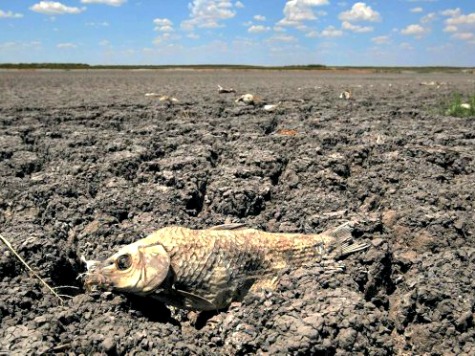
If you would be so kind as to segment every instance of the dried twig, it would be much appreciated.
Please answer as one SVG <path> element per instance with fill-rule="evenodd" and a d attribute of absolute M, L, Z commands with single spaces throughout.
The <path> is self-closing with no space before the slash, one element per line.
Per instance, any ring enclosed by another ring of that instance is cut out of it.
<path fill-rule="evenodd" d="M 0 234 L 0 238 L 19 261 L 23 263 L 23 264 L 35 277 L 39 279 L 42 284 L 53 294 L 60 300 L 61 304 L 65 301 L 57 294 L 52 287 L 51 287 L 30 267 L 27 263 L 15 250 L 8 240 Z"/>
<path fill-rule="evenodd" d="M 70 286 L 67 285 L 63 286 L 59 286 L 52 288 L 56 290 L 57 289 L 62 289 L 66 288 L 71 289 L 75 289 L 79 290 L 80 288 L 76 286 Z"/>
<path fill-rule="evenodd" d="M 236 93 L 236 90 L 232 88 L 224 88 L 218 84 L 218 93 Z"/>

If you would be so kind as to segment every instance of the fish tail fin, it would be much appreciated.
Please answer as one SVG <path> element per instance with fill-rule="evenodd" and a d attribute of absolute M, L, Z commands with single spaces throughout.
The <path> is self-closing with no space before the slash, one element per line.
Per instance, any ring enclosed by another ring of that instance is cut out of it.
<path fill-rule="evenodd" d="M 353 232 L 357 223 L 355 222 L 347 222 L 333 229 L 323 233 L 324 236 L 328 238 L 328 249 L 335 259 L 338 259 L 350 254 L 367 249 L 370 245 L 364 242 L 353 242 Z"/>

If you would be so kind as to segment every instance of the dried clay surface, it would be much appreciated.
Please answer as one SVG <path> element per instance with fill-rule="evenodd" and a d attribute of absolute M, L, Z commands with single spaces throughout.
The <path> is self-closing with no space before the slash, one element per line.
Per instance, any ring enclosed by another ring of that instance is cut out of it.
<path fill-rule="evenodd" d="M 5 71 L 0 73 L 0 233 L 9 239 L 16 250 L 66 300 L 62 305 L 4 246 L 0 246 L 0 354 L 149 354 L 164 355 L 255 354 L 262 355 L 307 354 L 348 355 L 429 354 L 434 355 L 475 354 L 474 326 L 475 214 L 475 119 L 444 116 L 439 106 L 455 92 L 473 95 L 475 76 L 468 74 L 354 74 L 319 72 L 240 71 Z M 276 290 L 249 295 L 241 304 L 234 304 L 227 310 L 203 317 L 193 326 L 187 313 L 144 300 L 106 292 L 87 294 L 78 276 L 85 270 L 80 258 L 105 258 L 120 246 L 136 240 L 161 227 L 176 224 L 199 229 L 234 222 L 269 231 L 318 233 L 348 220 L 361 221 L 355 237 L 371 243 L 370 249 L 345 258 L 345 273 L 323 273 L 318 265 L 284 271 Z M 236 97 L 250 92 L 262 98 L 262 105 L 235 104 Z M 176 97 L 178 102 L 165 104 L 144 94 L 150 92 Z M 234 88 L 237 93 L 217 94 L 216 84 Z M 263 111 L 263 105 L 282 102 L 273 112 Z M 351 90 L 351 101 L 338 98 L 343 90 Z M 440 86 L 420 86 L 425 81 L 440 81 Z"/>

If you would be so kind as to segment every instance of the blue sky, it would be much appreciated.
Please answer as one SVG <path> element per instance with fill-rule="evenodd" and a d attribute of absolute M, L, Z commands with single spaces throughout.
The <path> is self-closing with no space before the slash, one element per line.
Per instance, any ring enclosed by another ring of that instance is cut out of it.
<path fill-rule="evenodd" d="M 0 0 L 0 62 L 76 62 L 92 64 L 242 64 L 275 65 L 310 64 L 343 65 L 434 65 L 475 66 L 475 0 L 391 0 L 369 1 L 305 0 L 208 0 L 178 1 L 166 0 L 64 0 L 54 1 Z"/>

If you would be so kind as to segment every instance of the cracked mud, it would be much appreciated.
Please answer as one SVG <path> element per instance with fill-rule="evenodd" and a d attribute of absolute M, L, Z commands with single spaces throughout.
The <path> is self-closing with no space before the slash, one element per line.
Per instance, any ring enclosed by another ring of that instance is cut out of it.
<path fill-rule="evenodd" d="M 0 72 L 0 231 L 39 274 L 68 299 L 62 306 L 4 247 L 0 247 L 0 354 L 82 353 L 127 354 L 347 354 L 475 354 L 474 328 L 475 212 L 475 117 L 462 119 L 441 115 L 438 106 L 455 92 L 473 94 L 475 76 L 467 74 L 355 74 L 315 72 L 82 71 L 60 72 Z M 232 221 L 275 232 L 320 232 L 348 220 L 363 221 L 356 234 L 371 243 L 370 250 L 347 257 L 345 273 L 324 274 L 318 266 L 285 271 L 276 290 L 251 296 L 193 327 L 186 314 L 149 301 L 108 293 L 86 294 L 77 276 L 84 270 L 79 256 L 105 257 L 120 246 L 136 240 L 159 228 L 173 223 L 200 229 Z M 258 94 L 269 104 L 284 101 L 273 113 L 259 107 L 235 105 L 235 97 L 248 92 Z M 177 97 L 181 103 L 169 107 L 143 95 L 149 91 Z M 235 87 L 237 94 L 217 94 L 216 84 Z M 436 80 L 448 84 L 437 88 L 418 85 L 421 81 Z M 354 101 L 340 100 L 339 93 L 351 88 Z"/>

